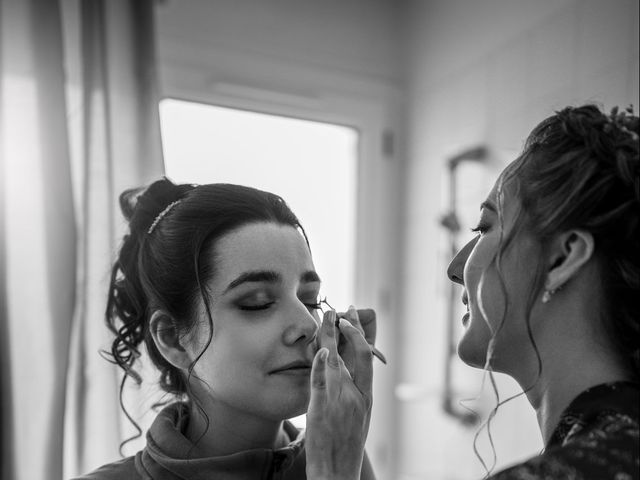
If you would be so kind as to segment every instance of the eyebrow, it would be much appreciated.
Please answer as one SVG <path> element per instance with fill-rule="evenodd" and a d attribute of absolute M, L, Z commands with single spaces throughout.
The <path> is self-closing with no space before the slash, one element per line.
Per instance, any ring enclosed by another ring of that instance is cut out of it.
<path fill-rule="evenodd" d="M 491 201 L 487 200 L 487 201 L 482 202 L 480 206 L 480 210 L 485 209 L 487 209 L 492 211 L 495 213 L 497 213 L 497 209 L 496 207 Z"/>
<path fill-rule="evenodd" d="M 244 272 L 232 281 L 231 281 L 223 293 L 226 293 L 244 283 L 257 282 L 277 283 L 282 281 L 282 276 L 278 272 L 270 270 L 259 270 L 253 271 Z M 302 283 L 321 282 L 320 278 L 315 271 L 306 271 L 301 276 Z"/>

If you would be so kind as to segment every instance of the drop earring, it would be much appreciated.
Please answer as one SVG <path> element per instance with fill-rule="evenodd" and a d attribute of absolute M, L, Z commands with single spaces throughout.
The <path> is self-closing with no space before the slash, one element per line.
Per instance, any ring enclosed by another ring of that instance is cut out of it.
<path fill-rule="evenodd" d="M 541 300 L 543 304 L 544 304 L 548 303 L 551 299 L 551 297 L 561 288 L 556 288 L 558 289 L 549 289 L 544 291 Z"/>

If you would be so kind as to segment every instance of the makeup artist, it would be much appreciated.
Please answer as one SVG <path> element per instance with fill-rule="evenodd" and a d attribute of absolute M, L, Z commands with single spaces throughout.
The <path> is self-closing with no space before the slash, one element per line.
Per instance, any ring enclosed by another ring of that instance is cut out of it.
<path fill-rule="evenodd" d="M 630 480 L 640 478 L 639 408 L 640 404 L 640 202 L 639 119 L 631 111 L 612 110 L 608 115 L 594 105 L 564 108 L 535 127 L 527 139 L 523 152 L 502 172 L 483 204 L 475 238 L 462 248 L 448 268 L 448 278 L 464 287 L 463 303 L 469 308 L 464 320 L 465 330 L 457 348 L 460 358 L 471 366 L 508 374 L 519 383 L 536 412 L 545 447 L 541 454 L 490 476 L 491 480 L 522 479 Z M 357 480 L 371 412 L 371 352 L 359 347 L 353 375 L 347 375 L 336 350 L 333 334 L 325 333 L 313 365 L 307 436 L 307 478 L 315 480 Z M 349 332 L 350 327 L 341 322 L 339 329 Z"/>

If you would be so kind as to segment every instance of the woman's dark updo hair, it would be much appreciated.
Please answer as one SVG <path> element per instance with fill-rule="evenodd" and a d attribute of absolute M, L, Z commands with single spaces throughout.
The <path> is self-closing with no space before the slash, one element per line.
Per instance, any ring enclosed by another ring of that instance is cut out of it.
<path fill-rule="evenodd" d="M 543 246 L 556 233 L 573 229 L 582 229 L 594 235 L 595 256 L 598 260 L 605 303 L 602 314 L 602 320 L 620 356 L 636 380 L 640 379 L 640 200 L 639 121 L 630 108 L 621 112 L 615 107 L 609 116 L 592 104 L 579 107 L 567 107 L 541 122 L 528 137 L 522 154 L 505 172 L 503 182 L 514 182 L 524 211 L 525 227 L 541 240 Z"/>
<path fill-rule="evenodd" d="M 210 314 L 207 283 L 215 272 L 215 245 L 221 237 L 243 226 L 258 223 L 273 223 L 297 228 L 306 239 L 306 235 L 297 218 L 280 196 L 245 186 L 226 184 L 212 184 L 196 186 L 187 184 L 176 185 L 166 178 L 155 182 L 145 189 L 134 189 L 123 192 L 120 197 L 121 209 L 129 224 L 129 231 L 124 237 L 117 259 L 112 268 L 106 313 L 106 324 L 115 335 L 109 357 L 125 371 L 121 391 L 127 377 L 131 377 L 139 384 L 141 379 L 135 368 L 140 346 L 144 342 L 152 362 L 160 371 L 159 384 L 163 390 L 180 398 L 190 395 L 189 383 L 186 375 L 167 361 L 159 352 L 150 333 L 149 318 L 156 309 L 163 309 L 176 321 L 175 327 L 179 333 L 188 332 L 197 322 L 197 307 L 201 299 L 207 313 L 210 327 L 208 345 L 213 331 L 213 321 Z"/>

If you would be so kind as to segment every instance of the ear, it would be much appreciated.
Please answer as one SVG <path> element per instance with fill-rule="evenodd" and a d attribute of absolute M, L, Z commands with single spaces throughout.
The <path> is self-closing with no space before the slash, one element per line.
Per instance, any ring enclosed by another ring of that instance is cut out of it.
<path fill-rule="evenodd" d="M 559 235 L 553 240 L 549 256 L 549 265 L 544 288 L 547 290 L 556 290 L 560 288 L 572 278 L 576 276 L 582 267 L 589 262 L 593 255 L 594 249 L 594 240 L 592 234 L 586 231 L 577 229 L 564 232 Z"/>
<path fill-rule="evenodd" d="M 152 315 L 150 321 L 150 332 L 157 348 L 163 357 L 174 366 L 181 369 L 187 369 L 191 362 L 190 356 L 180 342 L 179 330 L 175 321 L 169 314 L 161 310 L 156 310 Z"/>

